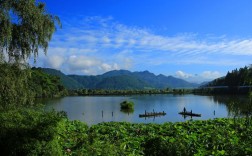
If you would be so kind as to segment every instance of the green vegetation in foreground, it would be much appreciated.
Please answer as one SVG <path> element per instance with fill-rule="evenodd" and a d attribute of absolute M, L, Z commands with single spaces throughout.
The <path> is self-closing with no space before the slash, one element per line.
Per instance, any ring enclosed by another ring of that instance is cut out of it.
<path fill-rule="evenodd" d="M 103 123 L 89 127 L 85 124 L 78 121 L 70 121 L 65 117 L 64 113 L 49 112 L 45 112 L 41 110 L 27 109 L 21 109 L 11 110 L 0 113 L 0 144 L 1 154 L 6 155 L 96 155 L 184 155 L 252 155 L 252 133 L 251 118 L 223 119 L 219 119 L 203 121 L 192 121 L 177 123 L 151 124 L 134 124 L 122 122 L 115 122 Z"/>
<path fill-rule="evenodd" d="M 122 101 L 124 102 L 120 103 L 121 109 L 124 110 L 134 110 L 134 103 L 131 101 Z"/>

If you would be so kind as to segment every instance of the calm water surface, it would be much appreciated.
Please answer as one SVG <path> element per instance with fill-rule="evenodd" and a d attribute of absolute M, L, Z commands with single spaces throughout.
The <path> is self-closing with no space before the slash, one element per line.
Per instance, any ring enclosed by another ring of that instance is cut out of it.
<path fill-rule="evenodd" d="M 184 107 L 188 110 L 192 110 L 193 112 L 202 114 L 202 117 L 193 117 L 192 120 L 202 120 L 223 117 L 231 117 L 234 113 L 229 103 L 227 102 L 228 100 L 222 97 L 204 96 L 192 95 L 188 95 L 144 95 L 122 96 L 87 96 L 67 97 L 56 99 L 42 100 L 46 105 L 47 110 L 54 109 L 58 111 L 63 111 L 67 112 L 68 118 L 71 120 L 79 120 L 85 122 L 89 125 L 97 124 L 101 122 L 120 121 L 124 121 L 134 123 L 155 123 L 174 122 L 178 122 L 192 119 L 189 117 L 185 118 L 177 113 L 182 111 Z M 134 112 L 129 113 L 120 111 L 120 103 L 125 100 L 129 100 L 134 102 Z M 152 118 L 139 118 L 139 114 L 144 114 L 145 110 L 148 112 L 152 112 L 153 110 L 156 112 L 161 112 L 163 111 L 168 113 L 164 116 Z"/>

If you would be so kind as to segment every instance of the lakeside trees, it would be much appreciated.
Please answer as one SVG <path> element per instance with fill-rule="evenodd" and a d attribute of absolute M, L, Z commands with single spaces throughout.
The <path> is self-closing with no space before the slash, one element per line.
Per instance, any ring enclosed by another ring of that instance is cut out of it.
<path fill-rule="evenodd" d="M 213 81 L 207 85 L 206 86 L 206 87 L 217 86 L 226 86 L 230 87 L 241 86 L 251 86 L 252 84 L 252 69 L 251 65 L 250 67 L 245 66 L 245 67 L 239 69 L 232 70 L 232 71 L 227 73 L 225 77 L 220 78 Z"/>
<path fill-rule="evenodd" d="M 6 108 L 14 106 L 18 106 L 31 105 L 33 104 L 34 93 L 29 89 L 29 82 L 30 71 L 28 70 L 21 70 L 18 64 L 12 64 L 12 65 L 5 63 L 0 63 L 0 108 Z"/>
<path fill-rule="evenodd" d="M 222 77 L 214 80 L 206 85 L 202 86 L 198 89 L 196 89 L 195 88 L 194 93 L 213 94 L 248 94 L 251 92 L 252 86 L 252 67 L 251 65 L 248 67 L 246 66 L 242 68 L 233 70 L 232 71 L 227 73 L 225 77 Z"/>
<path fill-rule="evenodd" d="M 45 73 L 39 68 L 32 68 L 31 71 L 31 75 L 29 78 L 29 88 L 34 94 L 36 98 L 56 97 L 60 96 L 67 95 L 67 91 L 61 83 L 59 77 L 50 75 Z"/>
<path fill-rule="evenodd" d="M 54 140 L 55 135 L 58 134 L 58 126 L 61 120 L 66 119 L 65 113 L 45 112 L 43 108 L 41 110 L 36 107 L 31 107 L 34 103 L 33 99 L 37 96 L 50 96 L 64 89 L 59 85 L 58 78 L 47 75 L 38 71 L 32 71 L 29 66 L 24 63 L 33 53 L 35 62 L 40 49 L 46 53 L 47 47 L 52 35 L 56 29 L 56 23 L 60 24 L 58 17 L 49 14 L 45 12 L 45 4 L 32 0 L 0 0 L 0 123 L 0 153 L 3 155 L 57 155 L 62 152 L 57 151 L 60 144 Z"/>
<path fill-rule="evenodd" d="M 32 71 L 30 71 L 29 66 L 25 65 L 26 59 L 30 57 L 33 54 L 35 62 L 37 56 L 40 49 L 46 53 L 48 46 L 50 40 L 57 27 L 57 25 L 61 26 L 60 21 L 58 17 L 47 13 L 45 10 L 45 4 L 38 2 L 34 0 L 1 0 L 0 3 L 0 74 L 0 101 L 1 107 L 5 107 L 13 105 L 21 106 L 26 104 L 30 106 L 33 102 L 32 98 L 33 99 L 36 93 L 29 88 L 32 80 Z"/>
<path fill-rule="evenodd" d="M 193 91 L 193 89 L 171 89 L 168 88 L 164 89 L 148 89 L 136 90 L 138 89 L 132 90 L 115 90 L 97 89 L 83 89 L 73 90 L 69 90 L 69 95 L 89 96 L 96 95 L 133 95 L 150 94 L 185 94 L 192 93 Z"/>

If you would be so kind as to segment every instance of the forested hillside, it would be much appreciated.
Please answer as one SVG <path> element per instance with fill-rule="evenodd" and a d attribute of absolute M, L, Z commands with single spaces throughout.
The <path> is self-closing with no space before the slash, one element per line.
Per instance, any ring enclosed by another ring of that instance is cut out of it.
<path fill-rule="evenodd" d="M 79 83 L 75 80 L 68 76 L 64 74 L 60 71 L 55 69 L 47 68 L 37 68 L 48 74 L 56 76 L 60 78 L 60 82 L 64 85 L 65 88 L 70 89 L 77 89 L 84 88 L 82 84 Z"/>
<path fill-rule="evenodd" d="M 252 69 L 251 65 L 250 67 L 244 66 L 246 67 L 238 69 L 232 70 L 232 71 L 227 73 L 225 77 L 219 78 L 214 80 L 205 86 L 230 86 L 228 87 L 237 86 L 248 86 L 252 85 Z"/>
<path fill-rule="evenodd" d="M 151 88 L 151 86 L 147 83 L 136 78 L 132 76 L 126 75 L 122 75 L 120 76 L 116 76 L 104 78 L 97 84 L 97 88 L 98 87 L 101 89 L 125 90 L 140 89 Z"/>
<path fill-rule="evenodd" d="M 173 77 L 172 76 L 156 75 L 148 71 L 138 72 L 132 72 L 125 70 L 116 70 L 105 73 L 101 75 L 94 76 L 74 75 L 66 75 L 59 71 L 54 69 L 45 68 L 41 68 L 43 71 L 49 74 L 59 76 L 63 85 L 68 89 L 105 89 L 114 90 L 119 89 L 123 90 L 134 89 L 142 89 L 151 88 L 155 89 L 176 88 L 194 88 L 199 86 L 198 84 L 190 83 L 184 80 Z"/>
<path fill-rule="evenodd" d="M 29 78 L 29 88 L 35 95 L 35 97 L 54 97 L 61 96 L 67 94 L 67 92 L 65 88 L 62 84 L 60 80 L 60 77 L 56 76 L 50 75 L 44 72 L 39 68 L 32 68 L 31 72 L 31 76 Z"/>
<path fill-rule="evenodd" d="M 199 89 L 194 89 L 195 93 L 199 93 L 216 94 L 248 94 L 251 92 L 252 86 L 251 88 L 252 82 L 252 70 L 251 66 L 249 67 L 245 66 L 245 67 L 239 69 L 232 70 L 232 71 L 227 73 L 226 76 L 216 79 L 206 84 L 201 86 Z"/>

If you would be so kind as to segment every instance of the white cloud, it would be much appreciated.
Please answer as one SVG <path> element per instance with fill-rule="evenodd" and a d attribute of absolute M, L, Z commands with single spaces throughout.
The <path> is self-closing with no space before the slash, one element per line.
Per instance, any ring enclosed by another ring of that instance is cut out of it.
<path fill-rule="evenodd" d="M 69 42 L 68 45 L 82 46 L 96 48 L 97 46 L 101 48 L 126 48 L 130 47 L 137 50 L 144 50 L 163 51 L 167 53 L 172 53 L 176 55 L 187 55 L 214 54 L 237 55 L 252 55 L 252 38 L 244 39 L 230 39 L 223 37 L 216 37 L 214 41 L 212 35 L 208 38 L 207 34 L 204 39 L 198 39 L 198 36 L 194 34 L 181 34 L 174 36 L 158 35 L 149 30 L 141 28 L 135 27 L 130 27 L 113 21 L 111 17 L 105 18 L 96 16 L 86 18 L 85 23 L 81 23 L 76 27 L 70 29 L 73 31 L 67 31 L 64 35 L 65 39 Z M 63 37 L 63 35 L 57 37 Z"/>
<path fill-rule="evenodd" d="M 216 71 L 205 71 L 199 76 L 201 76 L 206 79 L 215 79 L 221 77 L 222 75 L 220 72 Z"/>
<path fill-rule="evenodd" d="M 190 82 L 196 83 L 200 83 L 206 81 L 210 81 L 220 77 L 224 76 L 224 75 L 217 71 L 203 71 L 202 73 L 198 74 L 191 74 L 181 71 L 177 71 L 175 74 L 176 77 L 183 79 Z"/>
<path fill-rule="evenodd" d="M 87 49 L 73 48 L 69 48 L 68 51 L 68 53 L 77 53 L 82 54 L 89 53 L 93 53 L 97 51 L 97 49 Z"/>
<path fill-rule="evenodd" d="M 185 79 L 193 76 L 191 75 L 193 74 L 189 74 L 182 71 L 177 71 L 176 74 L 177 77 L 181 78 L 185 78 Z"/>
<path fill-rule="evenodd" d="M 120 66 L 116 63 L 108 63 L 103 60 L 96 57 L 84 56 L 80 56 L 72 55 L 74 56 L 70 56 L 66 62 L 67 63 L 68 73 L 76 73 L 76 72 L 80 74 L 96 75 L 99 74 L 109 71 L 114 70 L 119 70 L 120 68 Z"/>
<path fill-rule="evenodd" d="M 102 63 L 104 64 L 101 64 L 101 69 L 106 72 L 108 71 L 115 70 L 119 70 L 120 69 L 118 65 L 118 64 L 115 63 L 112 65 L 106 63 Z"/>
<path fill-rule="evenodd" d="M 67 22 L 68 24 L 56 33 L 53 40 L 50 44 L 48 52 L 48 59 L 42 59 L 45 63 L 45 64 L 58 69 L 60 68 L 65 70 L 68 69 L 67 72 L 78 72 L 90 74 L 100 74 L 106 71 L 117 69 L 132 69 L 136 65 L 144 67 L 150 66 L 175 65 L 206 65 L 225 66 L 234 65 L 238 66 L 245 65 L 251 62 L 248 56 L 252 56 L 252 38 L 240 39 L 230 39 L 226 36 L 216 37 L 206 35 L 205 37 L 199 36 L 196 34 L 187 34 L 185 33 L 172 36 L 158 34 L 148 29 L 139 27 L 123 25 L 117 22 L 111 17 L 105 18 L 97 16 L 92 17 L 88 17 L 83 20 L 78 19 L 78 23 L 74 22 Z M 218 73 L 212 71 L 199 74 L 202 77 L 211 78 L 218 75 Z M 189 78 L 194 76 L 179 70 L 176 74 L 179 77 Z M 240 62 L 237 57 L 242 58 Z"/>
<path fill-rule="evenodd" d="M 95 58 L 84 56 L 77 56 L 73 55 L 69 57 L 68 62 L 70 68 L 76 70 L 81 69 L 85 69 L 89 67 L 97 66 L 101 63 L 100 60 L 99 60 Z"/>
<path fill-rule="evenodd" d="M 56 69 L 60 69 L 60 68 L 64 62 L 65 61 L 64 57 L 57 55 L 53 55 L 51 56 L 46 59 L 47 61 L 48 66 L 49 66 Z"/>
<path fill-rule="evenodd" d="M 105 37 L 102 37 L 102 43 L 103 41 L 106 45 L 106 42 L 108 45 L 111 41 L 107 36 L 103 36 Z"/>

